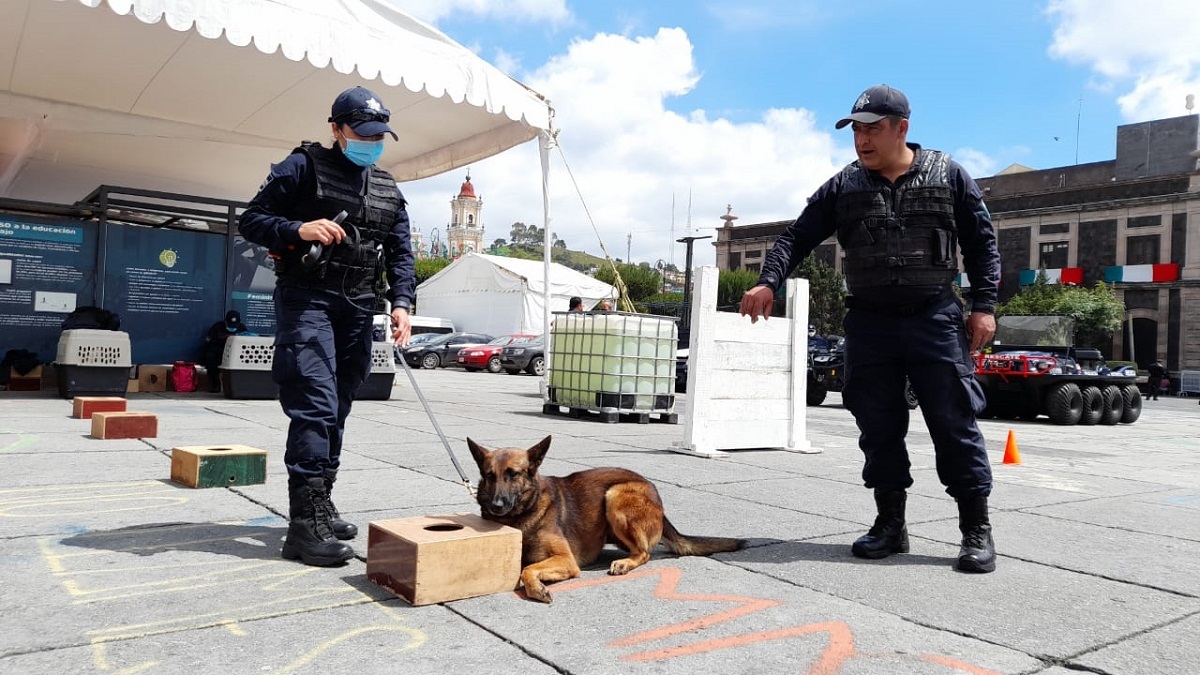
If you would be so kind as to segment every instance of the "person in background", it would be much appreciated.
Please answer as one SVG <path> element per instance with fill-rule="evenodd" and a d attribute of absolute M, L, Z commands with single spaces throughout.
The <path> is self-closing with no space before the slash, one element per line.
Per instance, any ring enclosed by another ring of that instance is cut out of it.
<path fill-rule="evenodd" d="M 572 296 L 569 301 L 569 312 L 583 312 L 583 302 L 581 298 L 577 296 Z"/>
<path fill-rule="evenodd" d="M 219 368 L 222 361 L 225 344 L 228 337 L 245 333 L 247 329 L 242 320 L 240 314 L 237 310 L 229 310 L 225 315 L 223 320 L 214 323 L 207 332 L 203 351 L 203 363 L 208 381 L 209 392 L 216 393 L 221 392 L 221 383 L 219 375 Z"/>
<path fill-rule="evenodd" d="M 375 164 L 384 151 L 385 136 L 398 138 L 388 125 L 391 115 L 375 92 L 356 86 L 335 97 L 328 120 L 333 139 L 331 147 L 305 142 L 274 167 L 238 222 L 241 234 L 248 240 L 268 248 L 276 264 L 275 306 L 277 327 L 272 375 L 279 389 L 281 407 L 290 420 L 284 460 L 288 473 L 289 525 L 281 556 L 315 566 L 340 565 L 354 556 L 353 549 L 341 541 L 355 538 L 358 527 L 343 519 L 330 497 L 340 468 L 346 419 L 371 367 L 373 317 L 383 304 L 390 308 L 391 336 L 396 345 L 407 345 L 411 332 L 409 313 L 415 298 L 415 272 L 406 202 L 393 177 Z"/>
<path fill-rule="evenodd" d="M 607 299 L 602 299 L 596 307 L 596 311 L 609 312 L 613 311 L 613 304 Z"/>
<path fill-rule="evenodd" d="M 739 310 L 753 321 L 770 316 L 776 292 L 802 260 L 834 233 L 844 251 L 843 271 L 849 292 L 844 323 L 845 387 L 842 401 L 855 417 L 865 461 L 862 474 L 865 486 L 873 490 L 877 514 L 874 525 L 850 547 L 854 556 L 873 559 L 910 551 L 905 519 L 906 491 L 913 482 L 905 439 L 910 422 L 905 393 L 907 377 L 920 400 L 939 403 L 920 406 L 934 444 L 938 477 L 957 504 L 962 541 L 955 567 L 966 572 L 992 572 L 997 564 L 987 505 L 993 482 L 984 440 L 975 419 L 986 401 L 973 373 L 971 356 L 993 337 L 1000 268 L 996 232 L 978 187 L 966 171 L 946 154 L 907 142 L 910 112 L 907 96 L 893 87 L 878 84 L 862 92 L 836 128 L 851 126 L 858 159 L 822 185 L 767 255 L 757 286 L 745 293 Z M 970 283 L 971 310 L 968 317 L 953 290 L 960 250 Z"/>
<path fill-rule="evenodd" d="M 1159 393 L 1163 386 L 1163 382 L 1166 375 L 1166 370 L 1161 361 L 1156 359 L 1148 368 L 1148 388 L 1149 400 L 1157 400 Z"/>

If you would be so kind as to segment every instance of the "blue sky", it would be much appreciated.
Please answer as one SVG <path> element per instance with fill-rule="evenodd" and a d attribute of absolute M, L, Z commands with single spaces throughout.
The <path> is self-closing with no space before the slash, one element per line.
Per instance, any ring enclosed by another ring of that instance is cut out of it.
<path fill-rule="evenodd" d="M 870 4 L 767 0 L 684 2 L 679 0 L 584 2 L 564 0 L 390 0 L 393 4 L 430 23 L 553 101 L 562 151 L 581 189 L 576 193 L 557 150 L 551 166 L 551 228 L 573 248 L 599 253 L 601 240 L 613 257 L 683 263 L 682 249 L 672 238 L 713 234 L 729 204 L 740 225 L 794 218 L 814 189 L 854 156 L 850 134 L 832 127 L 865 87 L 884 81 L 906 92 L 913 107 L 910 140 L 950 152 L 976 176 L 987 176 L 1017 162 L 1037 169 L 1113 159 L 1117 125 L 1186 114 L 1185 94 L 1200 94 L 1200 12 L 1183 0 L 1006 0 L 1002 2 L 904 1 Z M 472 179 L 483 198 L 487 239 L 506 238 L 512 221 L 542 224 L 539 170 L 536 145 L 532 142 L 471 167 Z M 425 233 L 444 226 L 464 171 L 403 185 L 415 226 Z M 712 264 L 711 245 L 698 245 L 695 264 Z M 597 236 L 582 209 L 580 194 L 595 220 Z"/>

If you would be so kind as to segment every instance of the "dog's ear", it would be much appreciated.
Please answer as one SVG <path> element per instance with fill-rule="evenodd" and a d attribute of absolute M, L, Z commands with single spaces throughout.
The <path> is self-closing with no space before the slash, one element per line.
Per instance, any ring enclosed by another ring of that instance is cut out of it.
<path fill-rule="evenodd" d="M 470 451 L 479 469 L 482 472 L 489 453 L 487 449 L 481 446 L 468 437 L 466 440 Z"/>
<path fill-rule="evenodd" d="M 527 450 L 527 454 L 530 467 L 535 470 L 539 468 L 549 448 L 552 437 L 548 435 L 541 441 Z"/>

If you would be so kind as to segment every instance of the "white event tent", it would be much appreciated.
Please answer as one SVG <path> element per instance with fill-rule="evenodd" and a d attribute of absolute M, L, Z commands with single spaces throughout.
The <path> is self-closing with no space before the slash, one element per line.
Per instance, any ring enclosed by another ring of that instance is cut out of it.
<path fill-rule="evenodd" d="M 550 263 L 548 278 L 542 262 L 468 252 L 420 285 L 417 290 L 417 314 L 451 319 L 459 330 L 488 333 L 496 336 L 514 333 L 543 334 L 543 317 L 548 313 L 546 303 L 549 298 L 549 312 L 567 311 L 570 297 L 577 296 L 583 299 L 585 309 L 592 308 L 601 298 L 615 298 L 616 289 L 611 285 L 557 263 Z"/>
<path fill-rule="evenodd" d="M 377 92 L 391 111 L 400 142 L 389 142 L 380 164 L 402 182 L 430 176 L 483 159 L 538 136 L 550 128 L 550 103 L 432 27 L 380 0 L 6 0 L 0 4 L 0 197 L 73 203 L 102 183 L 242 200 L 253 195 L 269 168 L 301 140 L 329 141 L 328 108 L 339 91 L 360 84 Z"/>
<path fill-rule="evenodd" d="M 329 105 L 340 91 L 360 84 L 376 92 L 390 110 L 399 142 L 388 141 L 380 164 L 402 182 L 431 176 L 475 162 L 539 137 L 545 230 L 549 233 L 548 172 L 553 111 L 548 100 L 508 76 L 434 28 L 402 12 L 383 0 L 3 0 L 0 4 L 0 198 L 73 204 L 103 184 L 238 200 L 250 199 L 270 168 L 302 140 L 329 142 Z"/>

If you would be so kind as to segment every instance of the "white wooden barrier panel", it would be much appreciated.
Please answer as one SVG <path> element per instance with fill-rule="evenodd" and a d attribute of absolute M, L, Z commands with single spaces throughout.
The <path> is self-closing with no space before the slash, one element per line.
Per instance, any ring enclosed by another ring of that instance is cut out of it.
<path fill-rule="evenodd" d="M 735 313 L 716 311 L 718 269 L 707 265 L 698 270 L 690 317 L 691 337 L 688 365 L 688 401 L 683 441 L 674 443 L 672 451 L 709 457 L 725 455 L 724 450 L 755 448 L 779 448 L 800 453 L 818 453 L 806 437 L 807 337 L 809 289 L 806 279 L 792 279 L 787 282 L 788 316 L 752 323 L 749 318 Z"/>

